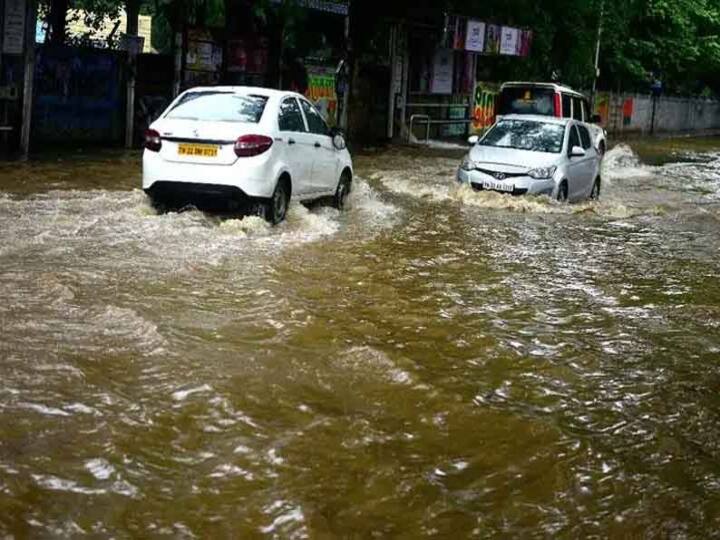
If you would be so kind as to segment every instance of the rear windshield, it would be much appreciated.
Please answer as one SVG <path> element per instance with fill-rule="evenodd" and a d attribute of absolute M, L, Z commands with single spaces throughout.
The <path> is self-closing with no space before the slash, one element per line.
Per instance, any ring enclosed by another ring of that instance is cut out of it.
<path fill-rule="evenodd" d="M 499 115 L 520 114 L 530 114 L 548 116 L 555 116 L 554 105 L 554 90 L 550 88 L 524 87 L 509 87 L 502 90 L 499 99 Z"/>
<path fill-rule="evenodd" d="M 268 98 L 264 96 L 254 95 L 242 95 L 230 92 L 209 92 L 190 92 L 184 95 L 181 99 L 167 114 L 166 118 L 173 119 L 249 123 L 258 123 L 262 117 Z"/>
<path fill-rule="evenodd" d="M 560 153 L 563 146 L 565 126 L 560 124 L 521 120 L 501 120 L 485 135 L 479 144 L 485 146 L 552 153 Z"/>

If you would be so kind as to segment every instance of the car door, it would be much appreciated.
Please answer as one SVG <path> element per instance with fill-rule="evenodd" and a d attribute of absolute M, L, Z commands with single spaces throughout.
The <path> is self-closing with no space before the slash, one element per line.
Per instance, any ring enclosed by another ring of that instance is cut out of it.
<path fill-rule="evenodd" d="M 295 194 L 302 195 L 312 191 L 311 179 L 313 162 L 312 158 L 314 150 L 314 141 L 308 130 L 296 97 L 285 97 L 281 102 L 278 117 L 279 141 L 283 146 L 283 157 L 289 169 L 293 184 L 293 190 Z"/>
<path fill-rule="evenodd" d="M 307 121 L 309 131 L 314 140 L 313 164 L 311 184 L 316 192 L 334 192 L 339 179 L 338 166 L 339 168 L 338 154 L 333 144 L 329 129 L 325 121 L 315 107 L 308 100 L 300 99 L 303 112 Z"/>
<path fill-rule="evenodd" d="M 586 164 L 584 163 L 585 157 L 572 157 L 572 151 L 574 147 L 582 147 L 580 137 L 575 123 L 571 123 L 568 127 L 569 132 L 568 136 L 567 157 L 568 161 L 567 174 L 569 199 L 573 200 L 582 196 L 583 191 L 586 180 Z"/>
<path fill-rule="evenodd" d="M 597 150 L 593 144 L 592 137 L 587 126 L 583 124 L 578 124 L 577 127 L 580 138 L 581 144 L 586 153 L 585 158 L 581 161 L 583 165 L 582 173 L 584 185 L 581 196 L 586 197 L 590 195 L 595 179 L 599 173 L 599 162 Z"/>

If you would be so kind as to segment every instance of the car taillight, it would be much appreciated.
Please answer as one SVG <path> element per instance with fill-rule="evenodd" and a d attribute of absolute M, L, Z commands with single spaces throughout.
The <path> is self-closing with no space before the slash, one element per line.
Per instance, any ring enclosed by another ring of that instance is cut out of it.
<path fill-rule="evenodd" d="M 145 138 L 144 147 L 149 150 L 157 152 L 161 149 L 162 145 L 161 138 L 160 134 L 156 131 L 151 129 L 145 130 Z"/>
<path fill-rule="evenodd" d="M 235 154 L 239 157 L 251 157 L 259 155 L 269 150 L 273 143 L 273 139 L 269 137 L 261 135 L 243 135 L 236 140 L 234 147 Z"/>
<path fill-rule="evenodd" d="M 562 118 L 564 114 L 562 110 L 562 105 L 561 96 L 559 92 L 555 92 L 554 95 L 554 101 L 555 117 Z"/>

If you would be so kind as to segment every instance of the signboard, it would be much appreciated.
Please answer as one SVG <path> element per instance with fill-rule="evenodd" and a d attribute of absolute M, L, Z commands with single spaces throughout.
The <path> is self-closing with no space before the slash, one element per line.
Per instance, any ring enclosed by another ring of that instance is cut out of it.
<path fill-rule="evenodd" d="M 519 30 L 515 28 L 503 26 L 501 33 L 500 54 L 505 55 L 517 55 L 519 36 Z"/>
<path fill-rule="evenodd" d="M 25 26 L 26 4 L 25 0 L 5 0 L 2 52 L 5 54 L 22 54 L 24 49 Z"/>
<path fill-rule="evenodd" d="M 294 0 L 294 3 L 299 6 L 326 12 L 347 16 L 349 13 L 349 0 Z M 277 4 L 282 4 L 284 0 L 272 0 L 272 3 Z"/>
<path fill-rule="evenodd" d="M 431 87 L 430 92 L 434 94 L 452 94 L 453 86 L 454 62 L 454 54 L 452 49 L 438 49 L 435 54 L 433 64 L 433 69 Z"/>
<path fill-rule="evenodd" d="M 470 52 L 483 53 L 485 46 L 485 36 L 486 26 L 484 22 L 469 20 L 467 26 L 465 49 Z"/>
<path fill-rule="evenodd" d="M 319 66 L 307 66 L 308 83 L 308 87 L 305 95 L 316 107 L 330 125 L 337 125 L 337 117 L 338 100 L 335 88 L 335 70 L 331 68 Z"/>

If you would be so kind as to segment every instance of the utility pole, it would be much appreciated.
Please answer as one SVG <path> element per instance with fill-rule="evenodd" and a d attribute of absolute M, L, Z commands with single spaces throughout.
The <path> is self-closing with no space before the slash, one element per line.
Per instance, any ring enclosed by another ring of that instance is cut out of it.
<path fill-rule="evenodd" d="M 132 148 L 133 144 L 134 126 L 135 96 L 135 88 L 136 54 L 138 53 L 139 43 L 137 36 L 138 32 L 139 4 L 139 0 L 127 0 L 126 5 L 126 36 L 125 40 L 128 57 L 128 63 L 126 89 L 126 97 L 125 148 Z"/>
<path fill-rule="evenodd" d="M 29 155 L 32 112 L 34 75 L 35 65 L 35 31 L 37 16 L 37 7 L 36 0 L 27 0 L 26 9 L 25 33 L 24 70 L 23 98 L 22 109 L 22 121 L 20 141 L 20 156 L 21 160 L 26 161 Z"/>
<path fill-rule="evenodd" d="M 605 0 L 601 0 L 600 7 L 600 15 L 598 23 L 598 27 L 594 63 L 594 69 L 593 82 L 591 96 L 591 106 L 594 111 L 595 104 L 595 98 L 597 82 L 600 73 L 599 66 L 600 53 L 603 24 Z"/>

